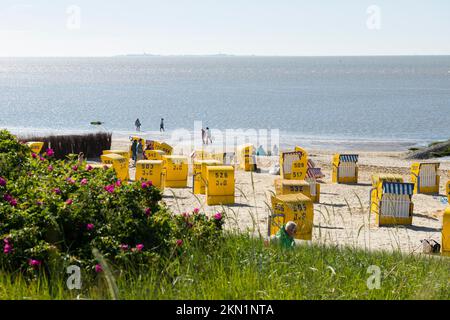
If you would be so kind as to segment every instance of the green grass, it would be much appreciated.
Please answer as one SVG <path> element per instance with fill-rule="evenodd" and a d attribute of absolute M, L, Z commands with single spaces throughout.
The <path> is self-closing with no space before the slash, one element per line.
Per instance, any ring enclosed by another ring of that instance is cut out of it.
<path fill-rule="evenodd" d="M 229 235 L 217 244 L 216 250 L 207 252 L 201 248 L 191 249 L 181 257 L 168 260 L 159 267 L 149 266 L 149 270 L 138 272 L 115 272 L 115 281 L 118 286 L 118 299 L 450 299 L 450 259 L 433 256 L 403 255 L 399 253 L 375 252 L 371 253 L 350 248 L 341 249 L 311 245 L 300 246 L 292 250 L 286 250 L 273 246 L 269 248 L 265 247 L 262 241 L 243 235 Z M 107 299 L 111 298 L 105 279 L 101 276 L 93 279 L 83 279 L 83 290 L 67 291 L 64 278 L 55 279 L 48 281 L 42 277 L 28 283 L 19 277 L 11 282 L 11 276 L 0 272 L 0 299 L 74 299 L 78 297 L 84 299 Z M 367 270 L 370 265 L 377 265 L 381 270 L 381 284 L 379 289 L 369 290 L 366 283 L 370 275 Z"/>

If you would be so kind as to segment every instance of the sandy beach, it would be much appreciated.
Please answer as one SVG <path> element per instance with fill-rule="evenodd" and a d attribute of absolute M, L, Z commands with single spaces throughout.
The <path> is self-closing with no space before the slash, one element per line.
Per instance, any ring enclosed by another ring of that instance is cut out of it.
<path fill-rule="evenodd" d="M 410 181 L 410 166 L 413 161 L 404 159 L 405 152 L 357 152 L 359 156 L 359 181 L 357 185 L 335 184 L 331 182 L 331 161 L 334 150 L 308 150 L 310 157 L 326 176 L 321 181 L 321 202 L 314 205 L 314 229 L 312 242 L 330 245 L 348 245 L 373 250 L 400 250 L 407 253 L 420 253 L 422 249 L 420 239 L 434 239 L 441 243 L 442 214 L 445 207 L 445 183 L 449 180 L 450 159 L 430 159 L 441 163 L 440 169 L 441 181 L 439 196 L 419 194 L 413 196 L 414 208 L 413 222 L 411 226 L 379 227 L 375 224 L 375 216 L 369 214 L 369 193 L 371 186 L 371 175 L 378 173 L 393 173 L 402 175 L 406 183 Z M 278 157 L 258 157 L 257 161 L 262 173 L 252 173 L 237 170 L 235 174 L 236 192 L 235 204 L 223 207 L 227 214 L 226 227 L 230 230 L 247 231 L 266 236 L 271 192 L 275 192 L 273 182 L 278 176 L 269 174 L 268 170 L 274 163 L 278 163 Z M 206 213 L 211 215 L 223 208 L 216 206 L 207 206 L 204 195 L 192 195 L 192 169 L 190 165 L 190 175 L 188 179 L 188 188 L 179 189 L 165 188 L 163 201 L 176 213 L 188 212 L 197 207 Z M 125 139 L 114 139 L 112 149 L 124 149 L 129 145 Z M 131 180 L 135 177 L 133 167 L 130 171 Z"/>

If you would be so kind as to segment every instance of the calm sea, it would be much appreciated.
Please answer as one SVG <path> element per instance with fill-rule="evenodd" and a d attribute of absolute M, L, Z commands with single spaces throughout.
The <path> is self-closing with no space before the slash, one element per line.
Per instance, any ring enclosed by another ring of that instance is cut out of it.
<path fill-rule="evenodd" d="M 104 129 L 125 134 L 133 130 L 135 118 L 140 118 L 143 131 L 153 132 L 159 130 L 159 118 L 164 117 L 167 130 L 182 128 L 193 130 L 195 121 L 202 121 L 206 127 L 221 129 L 279 129 L 283 138 L 290 140 L 307 139 L 309 144 L 328 145 L 351 142 L 360 142 L 382 147 L 389 144 L 408 145 L 450 138 L 450 57 L 240 57 L 215 56 L 207 57 L 145 57 L 82 58 L 0 58 L 0 126 L 22 134 L 47 131 L 56 132 L 93 131 L 90 121 L 102 121 Z"/>

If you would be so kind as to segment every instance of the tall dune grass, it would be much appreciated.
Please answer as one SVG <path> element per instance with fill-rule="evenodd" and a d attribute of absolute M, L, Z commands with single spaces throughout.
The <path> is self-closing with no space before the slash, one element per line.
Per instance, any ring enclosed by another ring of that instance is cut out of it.
<path fill-rule="evenodd" d="M 209 252 L 200 247 L 193 247 L 179 257 L 165 260 L 158 266 L 151 265 L 142 270 L 116 270 L 111 266 L 115 276 L 119 299 L 321 299 L 450 299 L 449 277 L 450 273 L 450 260 L 431 256 L 426 257 L 388 252 L 368 252 L 351 248 L 336 248 L 320 245 L 302 245 L 290 250 L 284 250 L 276 246 L 266 247 L 260 239 L 244 234 L 227 234 L 222 241 L 218 241 L 216 250 Z M 64 278 L 54 278 L 51 282 L 41 277 L 28 284 L 18 276 L 13 282 L 10 277 L 0 272 L 0 299 L 112 299 L 105 274 L 100 274 L 95 278 L 82 278 L 82 290 L 68 290 Z M 378 266 L 381 272 L 380 288 L 371 288 L 366 284 L 371 274 L 368 270 L 370 266 Z"/>

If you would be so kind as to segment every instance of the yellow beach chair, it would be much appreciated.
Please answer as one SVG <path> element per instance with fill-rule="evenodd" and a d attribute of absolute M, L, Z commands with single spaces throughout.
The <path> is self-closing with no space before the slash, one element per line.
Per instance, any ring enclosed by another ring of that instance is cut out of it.
<path fill-rule="evenodd" d="M 33 153 L 38 154 L 40 153 L 44 145 L 44 142 L 32 141 L 26 143 L 30 148 Z"/>
<path fill-rule="evenodd" d="M 440 177 L 438 173 L 440 163 L 413 163 L 411 166 L 411 181 L 415 185 L 414 189 L 414 193 L 434 194 L 439 192 Z"/>
<path fill-rule="evenodd" d="M 332 169 L 332 182 L 337 183 L 358 183 L 358 164 L 357 166 L 359 156 L 355 154 L 335 154 L 333 158 Z"/>
<path fill-rule="evenodd" d="M 443 218 L 442 237 L 442 251 L 443 255 L 447 255 L 450 256 L 450 206 L 448 206 L 445 211 L 444 214 Z"/>
<path fill-rule="evenodd" d="M 236 152 L 239 165 L 239 169 L 246 171 L 256 171 L 255 147 L 251 144 L 245 144 L 238 147 Z"/>
<path fill-rule="evenodd" d="M 271 199 L 273 212 L 269 219 L 268 233 L 269 237 L 276 234 L 284 224 L 285 224 L 289 221 L 294 221 L 297 225 L 297 231 L 294 239 L 307 240 L 311 240 L 313 227 L 314 213 L 312 200 L 304 194 L 297 193 L 299 194 L 292 194 L 272 196 Z"/>
<path fill-rule="evenodd" d="M 136 162 L 136 172 L 135 181 L 151 181 L 152 185 L 162 190 L 164 189 L 163 160 L 141 160 Z"/>
<path fill-rule="evenodd" d="M 308 164 L 307 153 L 299 150 L 300 151 L 280 152 L 280 174 L 281 178 L 291 180 L 303 180 L 307 177 Z"/>
<path fill-rule="evenodd" d="M 235 177 L 234 172 L 235 170 L 233 166 L 225 166 L 216 165 L 212 166 L 206 166 L 206 171 L 207 179 L 205 191 L 206 197 L 207 205 L 226 205 L 235 203 Z"/>
<path fill-rule="evenodd" d="M 370 203 L 371 213 L 375 213 L 378 226 L 391 225 L 411 225 L 412 223 L 414 204 L 413 206 L 412 198 L 414 187 L 413 183 L 404 183 L 402 177 L 398 175 L 373 175 L 372 180 L 373 186 L 370 192 Z"/>

